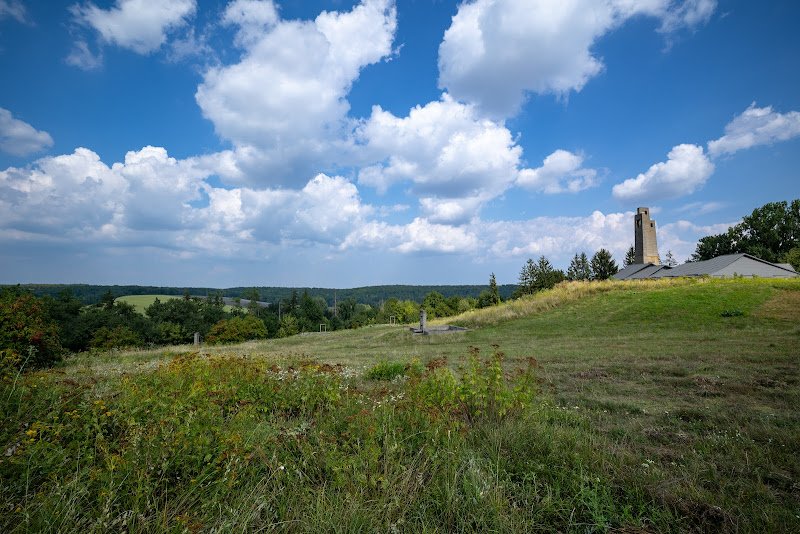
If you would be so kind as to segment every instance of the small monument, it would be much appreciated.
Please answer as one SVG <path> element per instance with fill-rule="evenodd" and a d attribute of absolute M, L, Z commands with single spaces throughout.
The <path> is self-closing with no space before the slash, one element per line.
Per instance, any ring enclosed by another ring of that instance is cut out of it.
<path fill-rule="evenodd" d="M 426 310 L 420 309 L 419 317 L 420 319 L 420 324 L 418 329 L 413 327 L 409 329 L 415 334 L 421 334 L 425 335 L 446 333 L 453 332 L 466 331 L 466 328 L 452 325 L 445 325 L 428 327 L 427 322 L 427 315 Z"/>
<path fill-rule="evenodd" d="M 650 219 L 648 207 L 639 207 L 634 219 L 635 231 L 635 258 L 634 263 L 640 264 L 651 263 L 657 265 L 661 265 L 657 246 L 655 221 Z"/>

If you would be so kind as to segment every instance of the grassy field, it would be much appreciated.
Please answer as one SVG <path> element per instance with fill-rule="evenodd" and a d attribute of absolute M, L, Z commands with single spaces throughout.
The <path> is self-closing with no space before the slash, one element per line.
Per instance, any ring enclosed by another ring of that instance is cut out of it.
<path fill-rule="evenodd" d="M 183 298 L 182 296 L 170 295 L 128 295 L 119 297 L 114 300 L 125 302 L 134 306 L 136 311 L 144 315 L 146 308 L 150 306 L 155 300 L 157 298 L 162 302 L 167 300 Z M 225 305 L 224 310 L 228 312 L 234 310 L 233 306 Z"/>
<path fill-rule="evenodd" d="M 468 332 L 418 337 L 399 326 L 382 326 L 191 351 L 192 347 L 74 357 L 59 369 L 5 377 L 0 390 L 3 424 L 0 440 L 0 531 L 81 531 L 177 532 L 186 531 L 449 531 L 798 532 L 800 524 L 800 282 L 755 280 L 685 280 L 630 283 L 568 283 L 528 299 L 447 320 L 470 327 Z"/>
<path fill-rule="evenodd" d="M 125 302 L 134 306 L 134 307 L 138 313 L 144 314 L 147 307 L 149 307 L 157 298 L 162 302 L 172 299 L 178 298 L 182 298 L 181 296 L 171 295 L 127 295 L 116 298 L 115 300 Z"/>

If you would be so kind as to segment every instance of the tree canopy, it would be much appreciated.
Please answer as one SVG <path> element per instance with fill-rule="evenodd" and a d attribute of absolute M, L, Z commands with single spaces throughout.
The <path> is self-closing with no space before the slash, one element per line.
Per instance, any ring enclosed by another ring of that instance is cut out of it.
<path fill-rule="evenodd" d="M 531 259 L 527 260 L 520 273 L 519 282 L 518 295 L 523 295 L 532 294 L 538 291 L 551 288 L 566 278 L 563 271 L 554 268 L 545 256 L 541 256 L 536 263 Z"/>
<path fill-rule="evenodd" d="M 585 252 L 581 252 L 580 256 L 576 253 L 572 259 L 566 275 L 568 280 L 587 280 L 591 279 L 592 275 L 590 263 Z"/>
<path fill-rule="evenodd" d="M 616 274 L 619 270 L 617 265 L 611 254 L 608 250 L 602 248 L 594 254 L 591 261 L 592 278 L 596 280 L 605 280 Z"/>
<path fill-rule="evenodd" d="M 740 222 L 723 233 L 704 237 L 699 240 L 695 252 L 690 259 L 694 261 L 707 260 L 721 255 L 737 253 L 747 253 L 770 262 L 783 261 L 785 256 L 793 249 L 800 246 L 800 199 L 795 199 L 790 203 L 785 201 L 768 203 L 755 209 Z"/>

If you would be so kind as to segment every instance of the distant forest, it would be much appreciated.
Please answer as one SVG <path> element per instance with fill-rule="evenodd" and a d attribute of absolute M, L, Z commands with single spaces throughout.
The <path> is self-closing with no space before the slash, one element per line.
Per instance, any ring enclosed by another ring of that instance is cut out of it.
<path fill-rule="evenodd" d="M 434 291 L 446 297 L 456 296 L 478 298 L 481 292 L 487 290 L 488 285 L 392 285 L 374 286 L 346 289 L 291 287 L 237 287 L 224 289 L 193 287 L 170 287 L 127 285 L 52 284 L 21 284 L 19 285 L 4 285 L 0 287 L 18 287 L 23 290 L 29 291 L 38 297 L 48 296 L 54 298 L 58 297 L 65 289 L 71 290 L 73 296 L 86 305 L 99 303 L 104 294 L 110 291 L 114 297 L 129 295 L 177 295 L 206 296 L 221 293 L 223 297 L 243 298 L 255 288 L 259 291 L 261 300 L 270 303 L 291 299 L 293 292 L 301 293 L 306 292 L 313 298 L 321 297 L 332 307 L 334 298 L 338 301 L 353 299 L 357 302 L 377 307 L 383 302 L 391 298 L 422 303 L 425 296 Z M 498 285 L 499 294 L 504 300 L 511 297 L 518 286 L 512 284 Z"/>

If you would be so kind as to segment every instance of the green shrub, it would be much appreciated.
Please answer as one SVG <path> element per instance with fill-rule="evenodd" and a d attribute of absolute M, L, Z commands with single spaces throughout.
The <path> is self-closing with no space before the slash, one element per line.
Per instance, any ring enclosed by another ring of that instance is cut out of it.
<path fill-rule="evenodd" d="M 446 360 L 435 360 L 429 363 L 426 372 L 415 381 L 416 386 L 413 392 L 423 403 L 461 417 L 472 423 L 481 420 L 498 421 L 513 413 L 518 413 L 530 406 L 537 392 L 536 361 L 532 358 L 528 358 L 526 368 L 517 370 L 516 374 L 508 376 L 503 367 L 504 355 L 495 344 L 493 357 L 485 359 L 481 358 L 479 348 L 471 347 L 467 368 L 461 369 L 460 379 L 446 366 Z"/>
<path fill-rule="evenodd" d="M 12 289 L 5 289 L 0 292 L 0 350 L 11 350 L 20 357 L 16 365 L 27 368 L 36 367 L 47 367 L 60 360 L 63 350 L 58 335 L 57 326 L 48 318 L 41 300 L 28 293 L 21 293 Z"/>
<path fill-rule="evenodd" d="M 90 343 L 90 348 L 101 350 L 106 350 L 117 349 L 141 346 L 143 342 L 142 338 L 135 332 L 126 326 L 118 326 L 111 328 L 104 326 L 96 331 Z"/>
<path fill-rule="evenodd" d="M 215 324 L 210 330 L 206 338 L 207 343 L 238 343 L 250 340 L 267 338 L 267 333 L 266 326 L 262 320 L 252 315 L 247 315 L 243 317 L 234 317 L 230 319 L 224 319 Z"/>
<path fill-rule="evenodd" d="M 365 372 L 365 377 L 369 379 L 390 381 L 406 373 L 407 365 L 401 362 L 391 361 L 380 361 Z"/>

